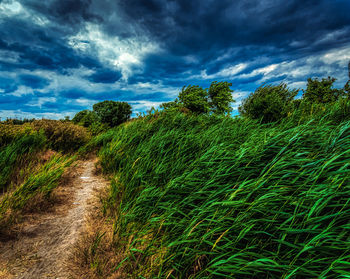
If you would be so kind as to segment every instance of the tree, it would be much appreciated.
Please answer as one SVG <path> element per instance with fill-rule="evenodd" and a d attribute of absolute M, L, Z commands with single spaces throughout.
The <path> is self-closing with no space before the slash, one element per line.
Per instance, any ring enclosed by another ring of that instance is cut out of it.
<path fill-rule="evenodd" d="M 290 109 L 291 111 L 293 98 L 298 94 L 298 90 L 292 90 L 288 89 L 286 84 L 282 83 L 276 86 L 269 85 L 265 85 L 260 87 L 253 93 L 248 96 L 248 98 L 244 99 L 242 103 L 239 107 L 239 111 L 242 115 L 247 116 L 253 119 L 259 119 L 264 123 L 273 122 L 277 121 L 286 116 Z"/>
<path fill-rule="evenodd" d="M 224 82 L 219 82 L 215 81 L 211 83 L 211 84 L 209 89 L 204 89 L 198 85 L 194 85 L 184 86 L 175 101 L 164 103 L 159 107 L 167 111 L 180 111 L 187 112 L 189 111 L 198 114 L 206 114 L 210 112 L 210 111 L 215 114 L 226 114 L 232 111 L 231 103 L 235 101 L 232 96 L 233 90 L 229 89 L 232 83 Z"/>
<path fill-rule="evenodd" d="M 344 91 L 347 97 L 349 98 L 350 94 L 350 80 L 345 84 L 344 89 Z"/>
<path fill-rule="evenodd" d="M 173 110 L 178 110 L 180 106 L 180 104 L 178 100 L 179 99 L 175 99 L 175 101 L 166 102 L 161 104 L 160 107 L 161 108 L 168 111 Z"/>
<path fill-rule="evenodd" d="M 213 82 L 212 82 L 208 91 L 209 99 L 209 104 L 212 112 L 216 114 L 226 114 L 231 112 L 232 110 L 231 103 L 236 101 L 232 98 L 232 94 L 233 90 L 230 89 L 230 86 L 232 86 L 232 83 L 224 82 L 219 82 L 215 81 Z"/>
<path fill-rule="evenodd" d="M 126 121 L 130 118 L 132 112 L 131 107 L 128 103 L 124 102 L 106 101 L 102 101 L 104 102 L 100 102 L 93 105 L 93 110 L 97 115 L 100 121 L 100 122 L 108 124 L 110 127 L 114 127 Z"/>
<path fill-rule="evenodd" d="M 329 77 L 327 78 L 322 78 L 322 80 L 314 79 L 309 78 L 307 81 L 307 87 L 305 91 L 304 89 L 303 99 L 304 99 L 312 103 L 329 103 L 334 102 L 340 97 L 345 95 L 345 91 L 340 89 L 337 89 L 333 88 L 333 83 L 337 80 L 334 78 Z"/>
<path fill-rule="evenodd" d="M 184 86 L 179 94 L 178 99 L 179 97 L 179 101 L 182 105 L 184 107 L 197 114 L 204 113 L 208 113 L 209 111 L 209 105 L 207 95 L 207 90 L 204 89 L 198 86 L 199 85 L 193 86 L 189 85 L 188 87 Z"/>

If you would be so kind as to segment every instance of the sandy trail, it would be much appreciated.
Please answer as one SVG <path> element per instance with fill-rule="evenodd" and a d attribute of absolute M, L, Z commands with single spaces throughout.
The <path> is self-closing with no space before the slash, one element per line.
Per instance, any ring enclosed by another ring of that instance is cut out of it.
<path fill-rule="evenodd" d="M 5 265 L 4 272 L 0 272 L 0 278 L 22 278 L 20 279 L 54 278 L 58 279 L 69 278 L 69 271 L 66 264 L 72 248 L 83 231 L 87 215 L 94 203 L 94 191 L 107 186 L 108 182 L 101 177 L 94 174 L 95 164 L 95 160 L 90 160 L 79 163 L 78 173 L 69 185 L 64 186 L 65 195 L 66 199 L 60 204 L 55 206 L 54 210 L 50 212 L 38 215 L 31 220 L 30 224 L 26 224 L 19 238 L 15 240 L 11 240 L 7 242 L 0 242 L 0 268 Z M 6 277 L 2 277 L 1 273 L 5 274 Z"/>

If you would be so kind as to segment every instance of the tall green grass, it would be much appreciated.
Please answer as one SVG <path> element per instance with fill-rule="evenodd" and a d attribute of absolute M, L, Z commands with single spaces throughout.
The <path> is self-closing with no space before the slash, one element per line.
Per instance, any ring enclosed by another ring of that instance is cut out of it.
<path fill-rule="evenodd" d="M 335 111 L 327 114 L 310 112 L 305 118 L 296 113 L 278 124 L 261 125 L 253 121 L 239 118 L 194 117 L 178 114 L 163 114 L 135 121 L 101 135 L 93 140 L 92 146 L 102 146 L 99 154 L 104 172 L 116 175 L 112 183 L 108 206 L 115 214 L 114 232 L 116 245 L 126 257 L 117 268 L 129 269 L 130 273 L 141 278 L 350 278 L 350 260 L 350 174 L 350 122 Z"/>
<path fill-rule="evenodd" d="M 31 156 L 35 156 L 40 150 L 44 149 L 46 142 L 45 136 L 41 133 L 34 133 L 32 134 L 27 134 L 21 135 L 15 138 L 12 142 L 0 149 L 0 192 L 7 190 L 7 186 L 11 183 L 11 177 L 15 171 L 20 171 L 15 167 L 18 165 L 22 165 L 25 163 L 20 161 L 30 161 L 29 158 Z"/>
<path fill-rule="evenodd" d="M 3 195 L 0 200 L 0 225 L 5 222 L 5 224 L 18 215 L 17 213 L 27 206 L 27 204 L 35 198 L 39 196 L 42 198 L 49 198 L 52 191 L 58 184 L 66 168 L 70 166 L 75 159 L 75 156 L 65 156 L 58 154 L 53 156 L 37 170 L 34 170 L 25 180 L 25 181 L 14 190 Z"/>

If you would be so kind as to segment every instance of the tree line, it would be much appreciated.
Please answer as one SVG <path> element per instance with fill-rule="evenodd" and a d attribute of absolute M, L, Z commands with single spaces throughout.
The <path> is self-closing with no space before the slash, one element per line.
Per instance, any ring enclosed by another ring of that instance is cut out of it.
<path fill-rule="evenodd" d="M 294 98 L 299 94 L 299 89 L 289 89 L 286 83 L 281 83 L 277 85 L 273 85 L 265 84 L 259 87 L 246 98 L 242 102 L 238 109 L 240 115 L 266 123 L 278 121 L 286 116 L 302 104 L 326 104 L 334 102 L 340 99 L 348 99 L 350 95 L 350 82 L 348 81 L 344 87 L 339 89 L 334 87 L 335 78 L 330 77 L 320 79 L 316 78 L 307 80 L 307 86 L 300 99 Z M 198 115 L 203 114 L 224 116 L 229 115 L 232 111 L 232 103 L 235 101 L 232 95 L 234 91 L 231 89 L 232 83 L 225 81 L 213 81 L 208 88 L 203 88 L 197 85 L 192 85 L 184 86 L 174 101 L 164 103 L 159 107 L 166 112 L 180 112 Z M 130 119 L 132 112 L 131 106 L 126 102 L 118 102 L 109 100 L 97 103 L 93 105 L 93 110 L 84 110 L 77 113 L 72 120 L 75 123 L 89 128 L 92 132 L 96 134 L 109 128 L 117 126 Z"/>

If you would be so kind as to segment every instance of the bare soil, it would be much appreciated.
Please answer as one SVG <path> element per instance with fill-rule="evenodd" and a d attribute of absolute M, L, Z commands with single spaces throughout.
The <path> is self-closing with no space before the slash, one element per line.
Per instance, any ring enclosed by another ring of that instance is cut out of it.
<path fill-rule="evenodd" d="M 13 278 L 34 279 L 45 278 L 49 279 L 54 278 L 56 279 L 71 278 L 71 274 L 68 261 L 73 251 L 74 246 L 84 231 L 87 224 L 87 218 L 90 212 L 96 205 L 98 199 L 94 193 L 108 185 L 108 181 L 96 174 L 95 167 L 96 159 L 91 159 L 87 161 L 80 162 L 73 179 L 67 179 L 66 183 L 58 188 L 56 192 L 56 201 L 54 206 L 49 209 L 39 213 L 29 214 L 23 218 L 26 220 L 21 224 L 19 231 L 15 236 L 0 240 L 0 279 L 4 278 L 8 279 Z"/>

